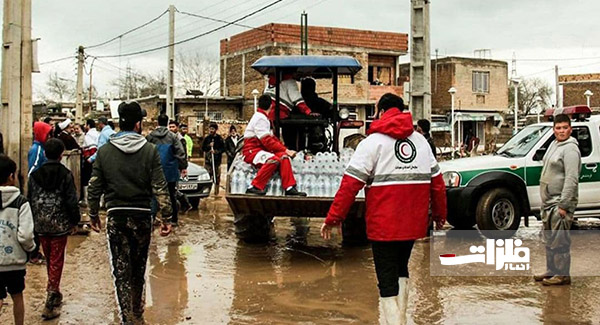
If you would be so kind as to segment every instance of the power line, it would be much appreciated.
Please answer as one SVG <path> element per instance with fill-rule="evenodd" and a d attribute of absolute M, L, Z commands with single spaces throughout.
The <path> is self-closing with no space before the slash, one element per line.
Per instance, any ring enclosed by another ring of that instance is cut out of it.
<path fill-rule="evenodd" d="M 167 10 L 163 12 L 158 16 L 143 24 L 139 26 L 129 30 L 119 35 L 104 42 L 94 45 L 85 47 L 88 49 L 99 47 L 105 45 L 114 41 L 124 36 L 140 29 L 146 26 L 151 24 L 159 19 L 163 16 L 169 11 Z"/>
<path fill-rule="evenodd" d="M 189 38 L 166 45 L 144 50 L 122 54 L 116 55 L 107 55 L 95 56 L 99 58 L 104 58 L 123 57 L 130 56 L 147 53 L 177 45 L 188 42 L 195 39 L 199 38 L 225 28 L 238 22 L 254 15 L 266 9 L 275 5 L 280 2 L 285 0 L 277 0 L 261 8 L 243 16 L 231 22 L 218 27 L 206 32 L 197 35 Z"/>
<path fill-rule="evenodd" d="M 43 65 L 50 64 L 58 62 L 63 61 L 70 59 L 74 59 L 76 57 L 74 56 L 67 56 L 69 57 L 65 57 L 53 60 L 40 63 L 39 64 L 39 65 Z"/>

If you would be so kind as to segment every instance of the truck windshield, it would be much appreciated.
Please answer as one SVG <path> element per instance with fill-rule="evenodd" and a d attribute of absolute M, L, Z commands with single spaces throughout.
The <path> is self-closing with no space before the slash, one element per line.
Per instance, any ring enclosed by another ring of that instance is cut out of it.
<path fill-rule="evenodd" d="M 497 151 L 497 154 L 506 156 L 511 157 L 522 157 L 526 155 L 535 145 L 551 128 L 550 126 L 536 125 L 538 126 L 530 126 L 525 128 L 518 133 L 514 136 L 503 146 Z"/>

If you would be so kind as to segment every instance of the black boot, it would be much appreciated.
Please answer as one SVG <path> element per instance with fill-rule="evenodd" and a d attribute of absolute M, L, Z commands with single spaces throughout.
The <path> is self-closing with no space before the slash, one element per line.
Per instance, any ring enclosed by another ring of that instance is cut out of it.
<path fill-rule="evenodd" d="M 253 186 L 252 187 L 246 190 L 246 194 L 255 195 L 263 196 L 266 195 L 266 191 L 265 190 L 261 190 Z"/>
<path fill-rule="evenodd" d="M 297 196 L 306 197 L 307 195 L 307 193 L 301 192 L 298 191 L 296 187 L 297 186 L 294 186 L 288 190 L 286 190 L 285 195 L 288 196 Z"/>

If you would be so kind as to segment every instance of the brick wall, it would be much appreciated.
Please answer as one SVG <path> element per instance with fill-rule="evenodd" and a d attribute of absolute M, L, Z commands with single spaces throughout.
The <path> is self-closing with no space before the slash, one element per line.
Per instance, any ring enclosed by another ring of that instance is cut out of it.
<path fill-rule="evenodd" d="M 450 57 L 438 60 L 436 76 L 435 60 L 432 60 L 432 65 L 431 69 L 432 73 L 431 83 L 432 95 L 432 114 L 445 114 L 451 107 L 451 95 L 447 92 L 451 87 L 455 87 L 457 91 L 455 95 L 455 109 L 458 110 L 496 111 L 508 108 L 508 66 L 506 62 L 500 61 L 480 59 Z M 490 73 L 489 82 L 489 93 L 474 93 L 472 86 L 472 77 L 474 71 L 486 71 Z M 409 78 L 410 69 L 408 64 L 402 64 L 399 69 L 401 80 Z"/>
<path fill-rule="evenodd" d="M 583 105 L 587 105 L 587 100 L 584 94 L 588 89 L 594 94 L 590 98 L 590 106 L 595 111 L 600 111 L 600 73 L 587 73 L 589 74 L 565 75 L 559 75 L 559 82 L 563 87 L 562 91 L 563 101 L 563 106 Z"/>
<path fill-rule="evenodd" d="M 408 48 L 408 35 L 403 33 L 397 33 L 327 27 L 309 26 L 308 37 L 309 35 L 309 50 L 312 45 L 340 46 L 349 47 L 358 47 L 388 51 L 393 51 L 406 52 Z M 276 24 L 272 23 L 244 32 L 235 35 L 228 39 L 222 40 L 220 46 L 221 55 L 232 53 L 258 46 L 274 42 L 281 43 L 291 43 L 300 44 L 300 26 L 292 24 Z"/>

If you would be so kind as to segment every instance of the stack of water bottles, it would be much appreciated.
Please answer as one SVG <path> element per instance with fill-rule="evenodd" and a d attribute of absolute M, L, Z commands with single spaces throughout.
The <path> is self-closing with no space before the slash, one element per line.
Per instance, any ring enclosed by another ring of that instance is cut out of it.
<path fill-rule="evenodd" d="M 297 189 L 308 194 L 309 197 L 334 197 L 339 187 L 345 170 L 354 152 L 352 148 L 345 148 L 340 151 L 339 157 L 335 152 L 318 153 L 312 157 L 302 152 L 298 152 L 296 156 L 292 161 L 292 166 L 297 183 Z M 249 164 L 245 163 L 239 155 L 233 163 L 233 171 L 230 180 L 231 194 L 243 194 L 250 185 L 256 174 L 257 170 Z M 280 175 L 277 172 L 271 179 L 266 189 L 269 196 L 283 196 L 285 191 L 282 187 Z M 364 197 L 364 190 L 361 190 L 357 197 Z"/>

